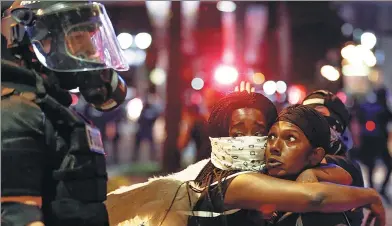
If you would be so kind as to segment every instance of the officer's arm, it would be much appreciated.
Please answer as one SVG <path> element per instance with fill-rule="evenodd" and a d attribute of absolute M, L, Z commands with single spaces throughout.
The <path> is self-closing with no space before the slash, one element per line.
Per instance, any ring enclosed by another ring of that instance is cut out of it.
<path fill-rule="evenodd" d="M 21 225 L 42 224 L 43 219 L 41 210 L 42 204 L 42 188 L 45 170 L 44 157 L 45 159 L 43 131 L 44 118 L 42 112 L 38 106 L 33 103 L 34 97 L 33 93 L 16 94 L 14 89 L 7 88 L 2 87 L 2 99 L 1 103 L 2 119 L 2 189 L 1 205 L 2 215 L 1 220 L 3 225 Z"/>
<path fill-rule="evenodd" d="M 87 133 L 91 139 L 95 134 L 89 132 L 89 126 L 86 127 L 81 125 L 71 129 L 69 144 L 70 149 L 65 151 L 60 151 L 66 153 L 59 167 L 53 173 L 54 179 L 58 181 L 55 200 L 51 204 L 51 210 L 55 220 L 54 225 L 59 226 L 87 226 L 91 225 L 98 226 L 108 226 L 108 216 L 106 208 L 103 203 L 106 199 L 106 187 L 107 179 L 105 159 L 103 152 L 92 149 L 87 140 Z"/>

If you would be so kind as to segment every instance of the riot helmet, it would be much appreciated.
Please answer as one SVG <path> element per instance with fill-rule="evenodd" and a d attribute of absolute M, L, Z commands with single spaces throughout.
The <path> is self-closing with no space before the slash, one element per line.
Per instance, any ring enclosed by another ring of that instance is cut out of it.
<path fill-rule="evenodd" d="M 106 111 L 113 109 L 124 101 L 126 94 L 126 86 L 123 80 L 116 71 L 125 71 L 129 69 L 118 42 L 111 22 L 103 5 L 95 2 L 81 1 L 54 2 L 50 1 L 16 1 L 4 13 L 2 20 L 2 35 L 7 39 L 7 46 L 15 55 L 21 59 L 25 66 L 37 70 L 37 63 L 40 62 L 38 71 L 49 76 L 54 75 L 58 81 L 61 88 L 69 90 L 78 87 L 87 101 L 99 110 Z"/>
<path fill-rule="evenodd" d="M 14 3 L 6 12 L 4 17 L 5 25 L 3 34 L 7 39 L 7 43 L 9 48 L 25 45 L 29 41 L 39 62 L 46 67 L 51 70 L 59 72 L 74 72 L 104 69 L 110 68 L 119 71 L 127 71 L 129 67 L 126 62 L 119 45 L 110 20 L 103 5 L 95 2 L 75 2 L 27 1 L 20 1 Z"/>

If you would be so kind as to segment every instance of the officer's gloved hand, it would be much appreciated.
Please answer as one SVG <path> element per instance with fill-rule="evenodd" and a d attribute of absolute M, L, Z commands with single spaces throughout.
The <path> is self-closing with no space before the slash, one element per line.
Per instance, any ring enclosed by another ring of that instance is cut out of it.
<path fill-rule="evenodd" d="M 108 226 L 109 222 L 106 207 L 103 203 L 83 203 L 77 200 L 73 199 L 68 199 L 64 198 L 64 199 L 55 200 L 51 205 L 53 214 L 55 215 L 56 220 L 55 225 L 58 226 L 94 226 Z"/>

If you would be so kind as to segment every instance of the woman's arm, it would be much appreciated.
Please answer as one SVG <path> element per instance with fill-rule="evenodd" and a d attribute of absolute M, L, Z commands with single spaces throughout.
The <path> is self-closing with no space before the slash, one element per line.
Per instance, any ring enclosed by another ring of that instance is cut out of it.
<path fill-rule="evenodd" d="M 319 167 L 305 170 L 301 173 L 296 180 L 298 182 L 328 182 L 345 185 L 351 185 L 352 183 L 352 178 L 350 174 L 345 170 L 341 167 L 334 164 L 326 164 Z"/>
<path fill-rule="evenodd" d="M 230 184 L 225 195 L 225 205 L 236 208 L 247 209 L 254 209 L 258 210 L 267 206 L 273 206 L 277 211 L 298 212 L 342 212 L 354 208 L 371 204 L 374 211 L 380 221 L 385 222 L 385 211 L 382 206 L 381 199 L 377 192 L 373 189 L 361 188 L 325 183 L 299 183 L 275 178 L 258 173 L 250 173 L 237 176 Z"/>

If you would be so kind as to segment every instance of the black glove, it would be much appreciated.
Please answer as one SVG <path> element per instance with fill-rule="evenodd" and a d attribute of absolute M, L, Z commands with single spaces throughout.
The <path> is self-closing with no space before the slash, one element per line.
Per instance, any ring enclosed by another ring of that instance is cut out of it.
<path fill-rule="evenodd" d="M 55 217 L 55 224 L 53 225 L 60 226 L 109 226 L 108 214 L 104 203 L 83 203 L 79 201 L 72 199 L 63 199 L 59 200 L 55 200 L 51 205 L 53 213 Z"/>

